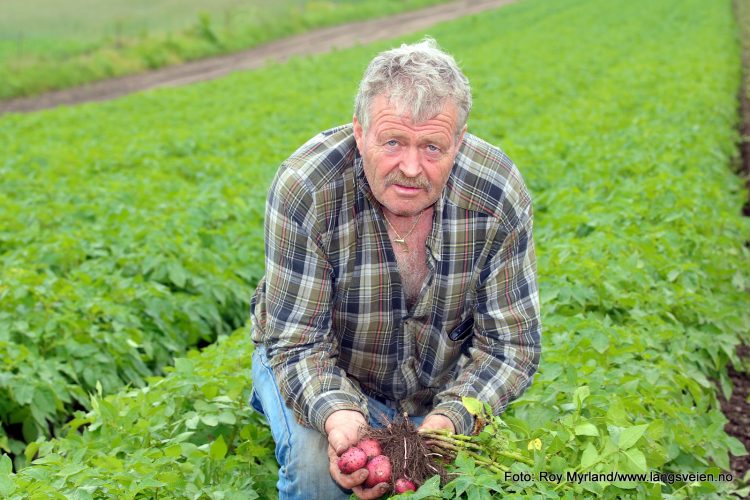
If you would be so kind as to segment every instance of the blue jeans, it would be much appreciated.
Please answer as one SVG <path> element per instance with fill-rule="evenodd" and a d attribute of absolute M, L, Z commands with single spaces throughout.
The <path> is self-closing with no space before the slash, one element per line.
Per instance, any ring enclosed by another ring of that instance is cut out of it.
<path fill-rule="evenodd" d="M 297 422 L 291 409 L 286 406 L 270 367 L 265 350 L 262 346 L 255 346 L 252 358 L 252 371 L 253 385 L 251 404 L 254 409 L 264 415 L 268 421 L 275 444 L 275 455 L 280 467 L 277 485 L 280 500 L 294 499 L 315 500 L 349 499 L 352 491 L 343 489 L 330 477 L 327 451 L 328 443 L 326 436 L 314 429 L 302 425 Z M 383 427 L 378 418 L 382 412 L 391 421 L 396 416 L 396 409 L 372 398 L 368 398 L 369 424 L 373 427 Z M 417 426 L 421 424 L 424 418 L 415 416 L 409 418 Z"/>

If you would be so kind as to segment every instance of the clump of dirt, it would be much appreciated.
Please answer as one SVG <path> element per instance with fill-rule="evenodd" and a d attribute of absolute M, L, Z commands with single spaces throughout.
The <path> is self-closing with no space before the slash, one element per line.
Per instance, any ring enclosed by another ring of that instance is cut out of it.
<path fill-rule="evenodd" d="M 368 428 L 364 437 L 376 439 L 381 445 L 382 453 L 390 459 L 392 468 L 391 486 L 395 489 L 395 482 L 400 478 L 405 478 L 413 482 L 418 487 L 428 479 L 436 475 L 440 476 L 442 485 L 451 480 L 443 465 L 443 455 L 430 450 L 430 443 L 419 434 L 416 427 L 409 419 L 407 414 L 403 414 L 392 421 L 383 421 L 384 427 L 380 428 Z"/>

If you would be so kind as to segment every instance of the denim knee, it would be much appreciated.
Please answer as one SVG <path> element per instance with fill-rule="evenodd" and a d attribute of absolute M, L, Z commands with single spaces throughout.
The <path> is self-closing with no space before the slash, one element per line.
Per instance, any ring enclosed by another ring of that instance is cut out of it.
<path fill-rule="evenodd" d="M 252 370 L 253 384 L 252 406 L 266 416 L 275 442 L 275 454 L 280 467 L 277 485 L 280 499 L 349 499 L 350 493 L 337 485 L 330 476 L 327 450 L 328 444 L 326 436 L 314 429 L 299 424 L 292 411 L 286 405 L 280 393 L 262 347 L 256 347 L 253 356 Z"/>

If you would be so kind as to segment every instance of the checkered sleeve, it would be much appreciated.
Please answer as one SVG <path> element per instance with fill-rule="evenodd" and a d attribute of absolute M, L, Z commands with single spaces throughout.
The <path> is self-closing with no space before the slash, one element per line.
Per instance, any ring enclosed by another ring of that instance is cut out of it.
<path fill-rule="evenodd" d="M 513 225 L 497 231 L 495 239 L 496 251 L 481 271 L 477 286 L 476 305 L 474 316 L 474 332 L 468 352 L 468 360 L 461 368 L 455 381 L 437 396 L 433 413 L 443 414 L 452 420 L 458 433 L 471 433 L 474 419 L 461 404 L 461 396 L 470 396 L 489 403 L 495 414 L 500 414 L 510 401 L 518 397 L 531 383 L 540 359 L 541 341 L 540 310 L 537 281 L 535 251 L 532 236 L 532 215 L 530 202 L 520 208 Z"/>
<path fill-rule="evenodd" d="M 321 243 L 321 231 L 318 226 L 325 217 L 317 211 L 313 191 L 294 170 L 282 166 L 270 190 L 265 222 L 267 319 L 264 340 L 268 349 L 269 359 L 283 397 L 300 422 L 324 432 L 325 419 L 335 410 L 344 409 L 357 410 L 367 415 L 366 399 L 336 364 L 336 346 L 331 333 L 332 318 L 331 313 L 333 289 L 332 269 Z"/>

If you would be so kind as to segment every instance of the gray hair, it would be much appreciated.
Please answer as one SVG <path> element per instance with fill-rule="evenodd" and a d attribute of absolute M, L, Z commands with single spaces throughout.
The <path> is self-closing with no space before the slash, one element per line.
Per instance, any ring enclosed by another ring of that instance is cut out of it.
<path fill-rule="evenodd" d="M 370 108 L 373 100 L 380 95 L 384 95 L 400 114 L 410 114 L 414 122 L 421 123 L 440 113 L 448 102 L 452 102 L 458 109 L 456 134 L 460 133 L 466 123 L 472 104 L 471 89 L 467 78 L 460 69 L 452 56 L 442 50 L 434 39 L 427 37 L 420 42 L 411 45 L 403 44 L 399 47 L 380 53 L 371 61 L 360 83 L 358 93 L 355 99 L 355 115 L 365 131 L 369 128 Z"/>

